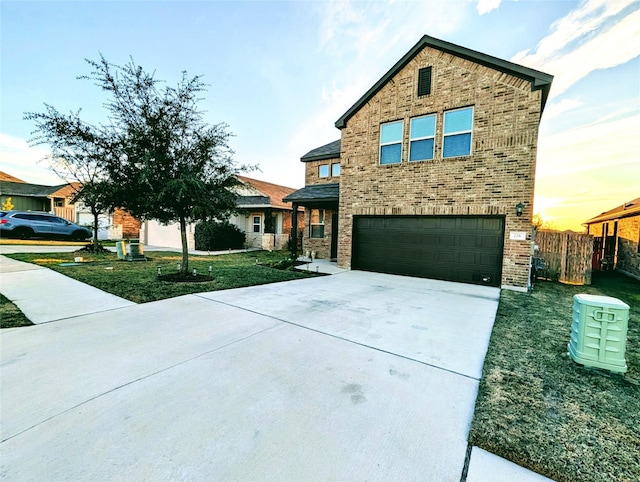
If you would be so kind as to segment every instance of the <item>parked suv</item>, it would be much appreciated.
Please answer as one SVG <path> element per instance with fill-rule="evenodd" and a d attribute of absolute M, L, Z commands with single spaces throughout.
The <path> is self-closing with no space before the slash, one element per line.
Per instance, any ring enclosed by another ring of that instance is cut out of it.
<path fill-rule="evenodd" d="M 33 237 L 44 238 L 70 238 L 76 240 L 84 240 L 90 238 L 92 235 L 91 231 L 85 228 L 54 215 L 42 212 L 20 211 L 0 211 L 0 237 L 13 237 L 21 239 L 28 239 Z"/>

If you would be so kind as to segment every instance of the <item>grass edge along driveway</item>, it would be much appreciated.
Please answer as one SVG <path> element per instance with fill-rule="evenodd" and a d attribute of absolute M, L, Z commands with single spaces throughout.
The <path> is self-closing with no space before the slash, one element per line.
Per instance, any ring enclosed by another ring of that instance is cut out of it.
<path fill-rule="evenodd" d="M 96 255 L 81 252 L 84 262 L 77 264 L 73 262 L 78 253 L 26 253 L 6 254 L 10 258 L 43 266 L 112 294 L 136 303 L 144 303 L 188 294 L 237 288 L 304 278 L 317 275 L 296 270 L 275 269 L 270 266 L 282 261 L 289 254 L 285 252 L 252 251 L 244 253 L 204 256 L 190 256 L 189 261 L 190 270 L 196 269 L 198 274 L 208 274 L 211 266 L 212 280 L 203 282 L 178 282 L 162 281 L 158 279 L 158 268 L 162 274 L 176 273 L 181 259 L 181 253 L 155 251 L 147 253 L 147 261 L 139 261 L 133 262 L 118 260 L 115 253 Z"/>
<path fill-rule="evenodd" d="M 469 438 L 471 443 L 557 481 L 640 481 L 640 282 L 616 273 L 595 273 L 592 286 L 571 286 L 549 282 L 539 282 L 532 293 L 520 293 L 503 290 L 485 362 Z M 628 371 L 624 376 L 597 369 L 589 369 L 576 364 L 567 354 L 572 318 L 573 295 L 580 293 L 612 296 L 625 302 L 631 307 L 626 355 Z"/>

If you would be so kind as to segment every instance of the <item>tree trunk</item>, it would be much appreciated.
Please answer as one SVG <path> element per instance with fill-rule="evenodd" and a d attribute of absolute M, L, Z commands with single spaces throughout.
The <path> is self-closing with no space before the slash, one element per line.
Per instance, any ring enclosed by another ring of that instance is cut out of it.
<path fill-rule="evenodd" d="M 186 274 L 189 272 L 188 259 L 188 247 L 186 231 L 186 222 L 184 217 L 180 217 L 180 228 L 182 248 L 182 258 L 181 273 Z"/>
<path fill-rule="evenodd" d="M 94 208 L 92 208 L 93 220 L 93 236 L 92 245 L 93 249 L 91 250 L 95 253 L 99 252 L 98 251 L 98 241 L 99 219 L 99 212 Z"/>

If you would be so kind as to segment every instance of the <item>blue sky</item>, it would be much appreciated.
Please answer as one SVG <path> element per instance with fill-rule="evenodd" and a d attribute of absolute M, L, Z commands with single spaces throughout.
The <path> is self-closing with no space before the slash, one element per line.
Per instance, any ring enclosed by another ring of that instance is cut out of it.
<path fill-rule="evenodd" d="M 535 209 L 560 228 L 580 229 L 581 221 L 640 195 L 640 2 L 603 0 L 577 1 L 349 1 L 229 2 L 207 1 L 1 1 L 0 6 L 0 96 L 0 169 L 28 182 L 50 184 L 60 183 L 40 159 L 47 155 L 46 147 L 28 147 L 32 124 L 22 119 L 25 111 L 42 111 L 44 101 L 65 112 L 82 108 L 82 116 L 90 122 L 105 122 L 102 93 L 92 83 L 75 78 L 90 71 L 84 58 L 97 59 L 100 52 L 112 63 L 125 64 L 130 56 L 147 70 L 155 70 L 157 77 L 174 84 L 184 69 L 191 75 L 201 74 L 210 86 L 202 105 L 209 123 L 226 122 L 235 136 L 231 142 L 238 163 L 258 164 L 261 170 L 248 175 L 293 187 L 302 187 L 304 176 L 300 157 L 310 150 L 340 137 L 333 123 L 407 51 L 425 34 L 553 74 L 555 78 L 540 129 Z"/>

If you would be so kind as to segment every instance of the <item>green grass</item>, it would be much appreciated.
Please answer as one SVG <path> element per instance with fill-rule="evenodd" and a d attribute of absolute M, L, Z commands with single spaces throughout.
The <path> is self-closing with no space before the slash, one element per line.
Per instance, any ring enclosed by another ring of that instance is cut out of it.
<path fill-rule="evenodd" d="M 558 481 L 640 481 L 640 282 L 616 273 L 595 273 L 592 286 L 571 286 L 548 282 L 538 282 L 532 294 L 502 291 L 497 316 L 484 366 L 470 437 L 471 443 Z M 586 293 L 610 296 L 620 299 L 631 306 L 626 354 L 628 373 L 619 376 L 603 370 L 585 368 L 575 363 L 567 354 L 572 318 L 573 294 Z"/>
<path fill-rule="evenodd" d="M 18 307 L 3 295 L 0 293 L 0 328 L 11 328 L 34 325 L 23 313 L 22 313 Z"/>
<path fill-rule="evenodd" d="M 19 260 L 41 265 L 110 293 L 137 303 L 143 303 L 192 293 L 222 290 L 304 278 L 316 275 L 298 271 L 278 270 L 262 264 L 277 262 L 288 256 L 286 252 L 253 252 L 212 256 L 193 256 L 189 258 L 190 270 L 197 269 L 198 274 L 208 274 L 208 267 L 212 266 L 213 280 L 205 282 L 171 282 L 157 280 L 157 267 L 161 268 L 163 274 L 177 272 L 177 264 L 181 262 L 181 254 L 174 252 L 146 252 L 149 261 L 133 262 L 118 260 L 115 253 L 101 255 L 81 254 L 85 262 L 77 266 L 61 266 L 61 263 L 72 262 L 78 253 L 68 253 L 12 254 L 6 256 Z"/>

